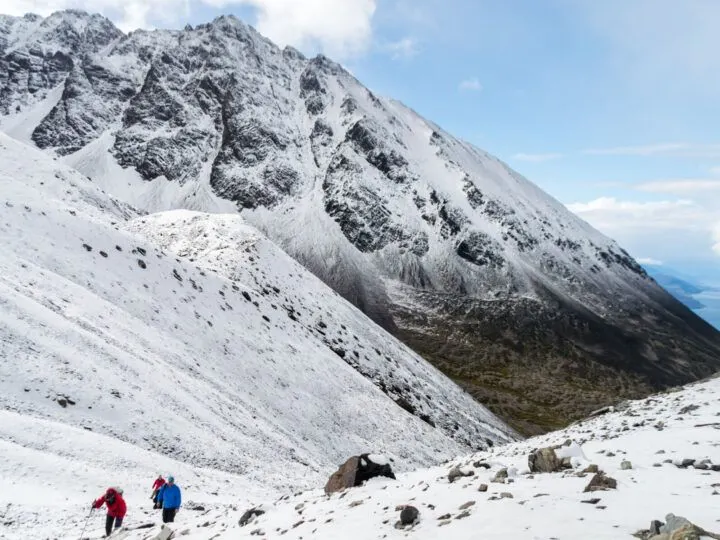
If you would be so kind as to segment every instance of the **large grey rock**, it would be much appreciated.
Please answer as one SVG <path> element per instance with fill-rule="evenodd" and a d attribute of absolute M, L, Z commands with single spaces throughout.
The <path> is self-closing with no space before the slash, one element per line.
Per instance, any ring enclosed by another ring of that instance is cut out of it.
<path fill-rule="evenodd" d="M 617 488 L 617 481 L 601 472 L 596 474 L 595 474 L 589 483 L 584 490 L 584 492 L 604 491 Z"/>
<path fill-rule="evenodd" d="M 705 530 L 689 521 L 688 519 L 672 514 L 667 514 L 665 524 L 657 520 L 651 521 L 650 530 L 640 531 L 634 535 L 644 540 L 700 540 L 704 538 L 720 539 L 720 535 Z"/>
<path fill-rule="evenodd" d="M 359 456 L 353 456 L 340 466 L 337 471 L 332 474 L 328 480 L 324 488 L 325 493 L 329 494 L 341 491 L 355 486 L 355 481 L 359 460 Z"/>
<path fill-rule="evenodd" d="M 417 508 L 411 505 L 407 505 L 401 510 L 400 517 L 400 523 L 405 526 L 414 524 L 418 520 L 419 516 L 419 512 Z"/>
<path fill-rule="evenodd" d="M 396 479 L 391 467 L 388 463 L 376 463 L 372 461 L 369 454 L 363 454 L 359 456 L 353 456 L 340 466 L 336 472 L 332 474 L 325 486 L 325 493 L 329 494 L 337 492 L 360 485 L 371 478 L 380 477 L 384 477 Z"/>
<path fill-rule="evenodd" d="M 532 452 L 528 458 L 528 463 L 531 473 L 548 473 L 557 472 L 572 468 L 572 466 L 569 458 L 559 458 L 556 453 L 557 448 L 558 450 L 562 446 L 554 446 L 537 449 Z"/>
<path fill-rule="evenodd" d="M 468 470 L 463 470 L 461 467 L 457 466 L 452 468 L 448 474 L 448 482 L 452 483 L 460 478 L 474 476 L 474 471 Z"/>
<path fill-rule="evenodd" d="M 666 521 L 664 525 L 660 527 L 660 533 L 672 533 L 678 530 L 692 525 L 692 523 L 686 518 L 678 516 L 671 513 L 666 515 L 665 521 Z"/>

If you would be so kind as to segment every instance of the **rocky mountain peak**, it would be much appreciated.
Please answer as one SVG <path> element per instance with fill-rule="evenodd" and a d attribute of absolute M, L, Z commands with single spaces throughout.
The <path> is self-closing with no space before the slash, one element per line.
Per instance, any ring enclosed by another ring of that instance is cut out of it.
<path fill-rule="evenodd" d="M 338 64 L 321 55 L 308 60 L 293 48 L 281 49 L 233 16 L 179 31 L 134 32 L 130 35 L 69 32 L 67 42 L 89 34 L 88 43 L 111 45 L 88 56 L 29 26 L 20 39 L 43 42 L 43 53 L 17 52 L 0 55 L 0 112 L 15 123 L 25 121 L 23 133 L 39 147 L 62 156 L 110 192 L 121 191 L 129 201 L 149 211 L 173 208 L 236 210 L 347 299 L 431 360 L 479 399 L 506 415 L 520 418 L 518 426 L 529 431 L 555 427 L 621 395 L 628 397 L 709 374 L 720 367 L 720 336 L 661 289 L 625 251 L 495 157 L 459 139 L 398 102 L 375 95 Z M 76 29 L 79 16 L 58 14 Z M 587 394 L 581 405 L 573 396 L 579 387 Z"/>
<path fill-rule="evenodd" d="M 19 49 L 40 50 L 55 49 L 51 52 L 63 52 L 67 54 L 81 54 L 94 53 L 124 35 L 110 20 L 100 14 L 90 14 L 81 10 L 70 9 L 56 12 L 44 18 L 34 14 L 27 14 L 21 18 L 11 19 L 5 29 L 9 31 L 8 48 Z"/>

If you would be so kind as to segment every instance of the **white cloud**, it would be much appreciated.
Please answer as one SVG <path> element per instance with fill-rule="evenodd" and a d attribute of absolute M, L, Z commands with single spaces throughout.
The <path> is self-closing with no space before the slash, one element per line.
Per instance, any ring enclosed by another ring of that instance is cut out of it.
<path fill-rule="evenodd" d="M 706 197 L 698 201 L 682 199 L 655 201 L 634 201 L 622 200 L 612 197 L 602 197 L 591 201 L 568 204 L 567 207 L 602 232 L 616 239 L 632 253 L 643 253 L 659 260 L 681 260 L 691 258 L 710 258 L 713 251 L 720 254 L 720 225 L 717 220 L 720 215 L 720 197 Z"/>
<path fill-rule="evenodd" d="M 407 37 L 395 42 L 388 43 L 384 48 L 389 52 L 393 59 L 403 59 L 410 58 L 418 54 L 419 50 L 418 44 L 415 39 Z"/>
<path fill-rule="evenodd" d="M 30 11 L 44 15 L 60 9 L 77 8 L 103 13 L 114 21 L 123 31 L 150 27 L 157 21 L 179 25 L 191 10 L 204 6 L 222 9 L 243 5 L 255 8 L 257 20 L 253 22 L 261 33 L 281 45 L 290 44 L 303 49 L 321 50 L 330 55 L 342 58 L 363 52 L 369 46 L 372 35 L 372 19 L 376 9 L 376 0 L 4 0 L 1 11 L 13 15 L 21 15 Z"/>
<path fill-rule="evenodd" d="M 602 230 L 615 230 L 628 227 L 657 229 L 662 228 L 688 227 L 698 220 L 691 218 L 700 212 L 696 204 L 689 200 L 674 200 L 643 202 L 617 200 L 613 197 L 601 197 L 586 203 L 573 203 L 567 205 L 570 210 L 578 214 L 595 226 Z"/>
<path fill-rule="evenodd" d="M 720 180 L 714 179 L 669 179 L 665 180 L 658 180 L 644 183 L 635 187 L 640 191 L 655 193 L 663 193 L 684 194 L 713 191 L 720 191 Z"/>
<path fill-rule="evenodd" d="M 462 91 L 480 91 L 484 88 L 477 77 L 474 77 L 463 81 L 459 85 L 459 89 Z"/>
<path fill-rule="evenodd" d="M 639 263 L 646 266 L 661 266 L 663 265 L 662 261 L 656 259 L 643 257 L 639 257 L 635 259 Z"/>
<path fill-rule="evenodd" d="M 150 21 L 173 23 L 189 13 L 189 5 L 188 0 L 44 0 L 4 0 L 1 9 L 2 13 L 18 16 L 28 13 L 35 13 L 45 17 L 55 11 L 72 8 L 85 10 L 91 13 L 98 12 L 103 14 L 112 20 L 120 28 L 124 31 L 130 31 L 139 28 L 149 28 L 153 26 Z"/>
<path fill-rule="evenodd" d="M 258 30 L 266 36 L 282 45 L 290 44 L 302 48 L 320 48 L 330 55 L 344 57 L 362 52 L 367 48 L 371 41 L 372 31 L 371 21 L 376 9 L 376 0 L 203 0 L 215 2 L 220 7 L 235 4 L 248 4 L 258 9 Z"/>
<path fill-rule="evenodd" d="M 512 160 L 513 159 L 517 161 L 534 162 L 542 162 L 554 160 L 562 158 L 564 154 L 558 153 L 545 153 L 537 154 L 519 153 L 512 156 Z"/>

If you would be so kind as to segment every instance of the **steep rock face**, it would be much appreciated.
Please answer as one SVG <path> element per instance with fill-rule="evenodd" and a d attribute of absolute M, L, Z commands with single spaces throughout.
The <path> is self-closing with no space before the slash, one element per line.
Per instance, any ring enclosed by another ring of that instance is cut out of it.
<path fill-rule="evenodd" d="M 48 80 L 64 80 L 65 89 L 54 109 L 39 121 L 32 138 L 40 146 L 63 155 L 85 146 L 67 158 L 112 192 L 114 177 L 95 157 L 108 155 L 135 175 L 136 192 L 146 194 L 143 183 L 152 183 L 153 197 L 133 200 L 133 190 L 125 190 L 130 201 L 151 210 L 187 204 L 187 194 L 199 194 L 192 208 L 213 207 L 212 197 L 231 200 L 243 216 L 334 289 L 439 366 L 475 396 L 528 432 L 556 427 L 604 403 L 705 376 L 720 368 L 720 336 L 665 293 L 625 251 L 494 157 L 454 137 L 395 101 L 376 97 L 338 64 L 322 56 L 308 60 L 292 48 L 280 49 L 234 17 L 225 17 L 182 31 L 136 32 L 113 40 L 101 53 L 87 54 L 58 46 L 34 29 L 44 21 L 27 26 L 23 43 L 47 42 L 42 59 L 57 54 L 69 66 L 46 71 Z M 32 109 L 33 93 L 14 82 L 2 81 L 5 113 L 16 107 Z M 12 81 L 31 79 L 37 68 L 15 62 Z M 31 53 L 20 45 L 4 56 Z M 105 35 L 104 31 L 85 32 L 92 36 Z"/>
<path fill-rule="evenodd" d="M 23 107 L 42 99 L 49 90 L 62 83 L 82 56 L 94 54 L 123 35 L 109 20 L 97 15 L 89 15 L 83 12 L 70 10 L 56 13 L 44 19 L 36 15 L 29 14 L 21 18 L 0 15 L 0 112 L 7 114 L 20 111 Z"/>

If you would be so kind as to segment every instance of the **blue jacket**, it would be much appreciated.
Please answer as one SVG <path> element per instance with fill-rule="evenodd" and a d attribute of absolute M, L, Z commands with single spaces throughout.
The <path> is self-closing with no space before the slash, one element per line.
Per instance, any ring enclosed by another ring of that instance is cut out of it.
<path fill-rule="evenodd" d="M 162 507 L 164 509 L 178 509 L 181 505 L 181 489 L 175 484 L 170 484 L 166 483 L 161 488 L 158 495 L 158 502 Z"/>

